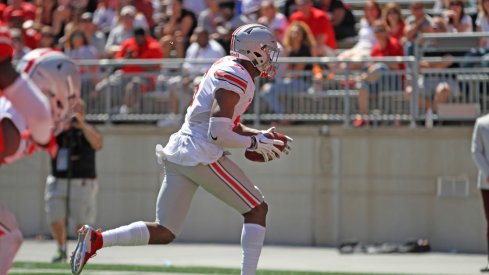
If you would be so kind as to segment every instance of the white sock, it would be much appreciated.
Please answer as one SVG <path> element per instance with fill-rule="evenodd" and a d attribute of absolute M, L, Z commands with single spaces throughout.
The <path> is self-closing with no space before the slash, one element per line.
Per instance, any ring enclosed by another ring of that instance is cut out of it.
<path fill-rule="evenodd" d="M 241 243 L 243 253 L 242 256 L 241 271 L 241 275 L 255 275 L 265 236 L 266 228 L 260 225 L 256 224 L 249 223 L 245 223 L 242 230 Z"/>
<path fill-rule="evenodd" d="M 109 230 L 102 233 L 103 241 L 103 247 L 118 246 L 130 246 L 147 245 L 149 242 L 149 238 L 150 236 L 149 231 L 145 223 L 141 221 L 135 222 L 128 225 L 119 227 L 115 229 Z"/>

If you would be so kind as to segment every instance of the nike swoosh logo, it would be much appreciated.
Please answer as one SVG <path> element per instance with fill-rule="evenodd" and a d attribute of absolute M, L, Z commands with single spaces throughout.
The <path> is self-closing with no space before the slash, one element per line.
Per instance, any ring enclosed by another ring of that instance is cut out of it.
<path fill-rule="evenodd" d="M 212 132 L 210 132 L 210 136 L 212 139 L 213 140 L 217 140 L 217 137 L 214 137 L 212 134 Z"/>

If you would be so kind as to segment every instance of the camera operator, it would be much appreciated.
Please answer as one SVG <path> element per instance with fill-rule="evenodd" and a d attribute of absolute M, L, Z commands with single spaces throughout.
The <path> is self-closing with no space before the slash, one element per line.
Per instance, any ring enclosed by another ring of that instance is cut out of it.
<path fill-rule="evenodd" d="M 52 161 L 52 172 L 47 178 L 46 182 L 45 197 L 45 208 L 50 226 L 52 235 L 58 245 L 58 249 L 55 255 L 52 259 L 52 262 L 64 262 L 67 258 L 66 252 L 67 224 L 68 218 L 72 218 L 78 228 L 83 225 L 89 223 L 94 223 L 96 214 L 96 197 L 98 190 L 98 184 L 96 178 L 96 173 L 95 152 L 102 148 L 103 139 L 96 129 L 85 121 L 85 104 L 81 99 L 76 105 L 71 121 L 66 125 L 65 130 L 56 137 L 56 141 L 59 148 L 57 155 Z"/>

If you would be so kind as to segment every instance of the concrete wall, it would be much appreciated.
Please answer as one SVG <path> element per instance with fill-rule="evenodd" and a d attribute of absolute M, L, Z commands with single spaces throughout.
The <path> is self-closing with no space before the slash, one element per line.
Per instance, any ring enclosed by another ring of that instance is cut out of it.
<path fill-rule="evenodd" d="M 241 150 L 233 150 L 231 158 L 240 164 L 265 195 L 270 206 L 266 243 L 275 244 L 332 246 L 346 240 L 356 239 L 368 243 L 387 241 L 402 242 L 412 238 L 428 238 L 436 250 L 448 251 L 453 249 L 466 252 L 485 252 L 485 228 L 480 196 L 475 183 L 477 172 L 470 155 L 471 127 L 455 128 L 415 129 L 399 128 L 355 129 L 331 128 L 328 135 L 320 135 L 317 127 L 289 127 L 280 130 L 295 138 L 293 154 L 280 160 L 265 164 L 252 163 L 243 159 Z M 137 126 L 98 127 L 105 136 L 104 148 L 97 156 L 100 188 L 96 226 L 105 229 L 138 220 L 154 220 L 155 202 L 162 176 L 162 169 L 156 164 L 154 150 L 156 143 L 165 144 L 170 134 L 169 130 Z M 26 235 L 48 232 L 43 206 L 44 179 L 49 171 L 49 162 L 45 154 L 38 154 L 33 157 L 0 169 L 0 202 L 15 212 Z M 198 191 L 179 240 L 197 242 L 239 242 L 242 217 L 203 191 Z M 438 176 L 453 177 L 468 177 L 470 182 L 469 196 L 457 198 L 441 198 L 436 195 Z"/>

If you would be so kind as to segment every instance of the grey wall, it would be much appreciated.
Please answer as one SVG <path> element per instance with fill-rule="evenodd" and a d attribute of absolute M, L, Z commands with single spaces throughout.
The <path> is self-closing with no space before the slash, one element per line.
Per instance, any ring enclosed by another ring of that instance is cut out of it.
<path fill-rule="evenodd" d="M 244 159 L 240 150 L 233 150 L 231 158 L 239 163 L 265 195 L 270 206 L 266 243 L 276 244 L 332 246 L 346 240 L 356 239 L 368 243 L 385 241 L 402 242 L 412 238 L 427 237 L 436 250 L 448 251 L 454 249 L 465 252 L 485 252 L 485 227 L 480 196 L 475 183 L 477 172 L 470 155 L 471 127 L 423 129 L 394 128 L 356 129 L 331 128 L 329 135 L 320 135 L 317 127 L 289 127 L 279 129 L 295 138 L 293 153 L 283 159 L 265 164 L 252 163 Z M 104 229 L 139 220 L 154 220 L 156 197 L 162 177 L 162 169 L 156 164 L 154 150 L 156 143 L 166 143 L 171 131 L 151 127 L 131 126 L 99 127 L 105 138 L 103 150 L 97 156 L 100 187 L 96 227 Z M 49 162 L 45 154 L 38 154 L 33 157 L 0 169 L 0 202 L 16 213 L 22 229 L 26 235 L 48 232 L 43 206 L 43 193 L 45 177 L 49 171 Z M 180 240 L 196 242 L 239 242 L 242 217 L 203 191 L 199 191 L 195 197 Z M 438 176 L 451 177 L 468 177 L 470 184 L 469 195 L 465 197 L 436 197 Z"/>

